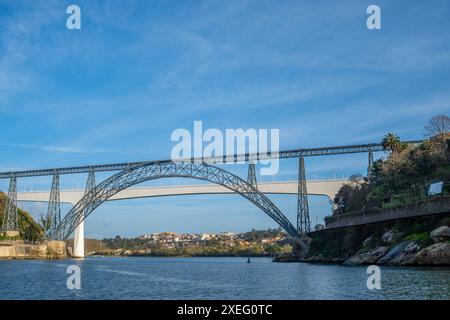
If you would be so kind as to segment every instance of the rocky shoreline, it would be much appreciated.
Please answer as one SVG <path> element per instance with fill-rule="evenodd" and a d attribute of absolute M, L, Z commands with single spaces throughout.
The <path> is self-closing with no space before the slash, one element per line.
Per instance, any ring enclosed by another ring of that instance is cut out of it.
<path fill-rule="evenodd" d="M 297 253 L 286 255 L 282 255 L 275 258 L 273 262 L 297 262 L 320 263 L 327 263 L 349 265 L 370 265 L 374 264 L 378 265 L 399 266 L 450 266 L 450 227 L 447 225 L 442 225 L 426 233 L 423 232 L 418 234 L 406 235 L 397 227 L 390 228 L 377 236 L 376 232 L 363 240 L 359 245 L 354 243 L 353 247 L 360 247 L 354 252 L 343 246 L 339 250 L 335 250 L 334 254 L 326 254 L 325 250 L 312 250 L 303 257 Z M 310 243 L 314 245 L 314 235 Z M 344 238 L 349 236 L 345 234 L 341 236 Z M 353 239 L 355 243 L 360 241 Z M 339 242 L 339 237 L 335 241 Z M 325 242 L 325 246 L 330 244 Z M 334 241 L 331 238 L 329 242 Z M 340 253 L 336 255 L 336 251 Z"/>

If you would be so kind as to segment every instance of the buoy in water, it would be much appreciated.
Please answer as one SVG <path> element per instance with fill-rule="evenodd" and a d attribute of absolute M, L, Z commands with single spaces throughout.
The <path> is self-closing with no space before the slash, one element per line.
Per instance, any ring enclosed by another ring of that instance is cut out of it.
<path fill-rule="evenodd" d="M 247 262 L 247 263 L 251 263 L 250 258 L 249 256 Z"/>

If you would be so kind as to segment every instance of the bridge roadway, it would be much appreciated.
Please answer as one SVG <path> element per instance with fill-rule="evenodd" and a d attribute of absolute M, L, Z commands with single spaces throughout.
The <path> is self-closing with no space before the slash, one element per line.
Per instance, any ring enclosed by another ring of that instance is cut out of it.
<path fill-rule="evenodd" d="M 209 194 L 229 194 L 234 192 L 220 185 L 210 184 L 196 184 L 198 185 L 166 186 L 158 186 L 130 188 L 122 191 L 113 196 L 110 200 L 117 200 L 141 198 L 154 197 L 184 195 Z M 335 195 L 343 184 L 350 182 L 347 180 L 307 180 L 307 186 L 308 194 L 313 195 L 321 195 L 326 196 L 330 199 L 333 199 Z M 297 181 L 287 181 L 285 182 L 271 182 L 258 184 L 258 190 L 266 194 L 298 194 L 298 185 Z M 17 201 L 48 202 L 51 191 L 27 191 L 21 192 L 17 191 Z M 60 202 L 75 205 L 83 196 L 85 190 L 60 190 Z"/>

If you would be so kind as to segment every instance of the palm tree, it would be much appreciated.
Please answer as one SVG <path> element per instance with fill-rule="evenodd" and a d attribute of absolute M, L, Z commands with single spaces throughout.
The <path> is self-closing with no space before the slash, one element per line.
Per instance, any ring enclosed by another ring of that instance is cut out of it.
<path fill-rule="evenodd" d="M 392 133 L 387 133 L 389 134 L 386 134 L 382 141 L 382 146 L 383 144 L 384 149 L 392 151 L 394 153 L 396 153 L 402 150 L 403 149 L 403 145 L 398 136 Z"/>

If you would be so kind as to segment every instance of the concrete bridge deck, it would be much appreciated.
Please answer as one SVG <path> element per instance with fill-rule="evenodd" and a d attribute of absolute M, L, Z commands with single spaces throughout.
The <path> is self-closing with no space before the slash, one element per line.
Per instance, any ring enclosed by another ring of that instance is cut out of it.
<path fill-rule="evenodd" d="M 195 185 L 172 186 L 140 187 L 126 189 L 113 196 L 110 200 L 117 200 L 141 198 L 154 197 L 184 195 L 209 194 L 231 194 L 235 192 L 220 185 L 210 184 L 199 184 Z M 348 180 L 308 180 L 307 185 L 308 195 L 322 195 L 332 199 L 342 185 L 349 182 Z M 287 181 L 285 182 L 278 182 L 258 183 L 258 190 L 266 194 L 298 194 L 298 185 L 297 181 Z M 47 202 L 50 195 L 50 191 L 25 191 L 21 192 L 17 192 L 17 201 L 43 202 Z M 76 204 L 83 196 L 85 190 L 60 190 L 60 201 L 64 203 Z"/>

